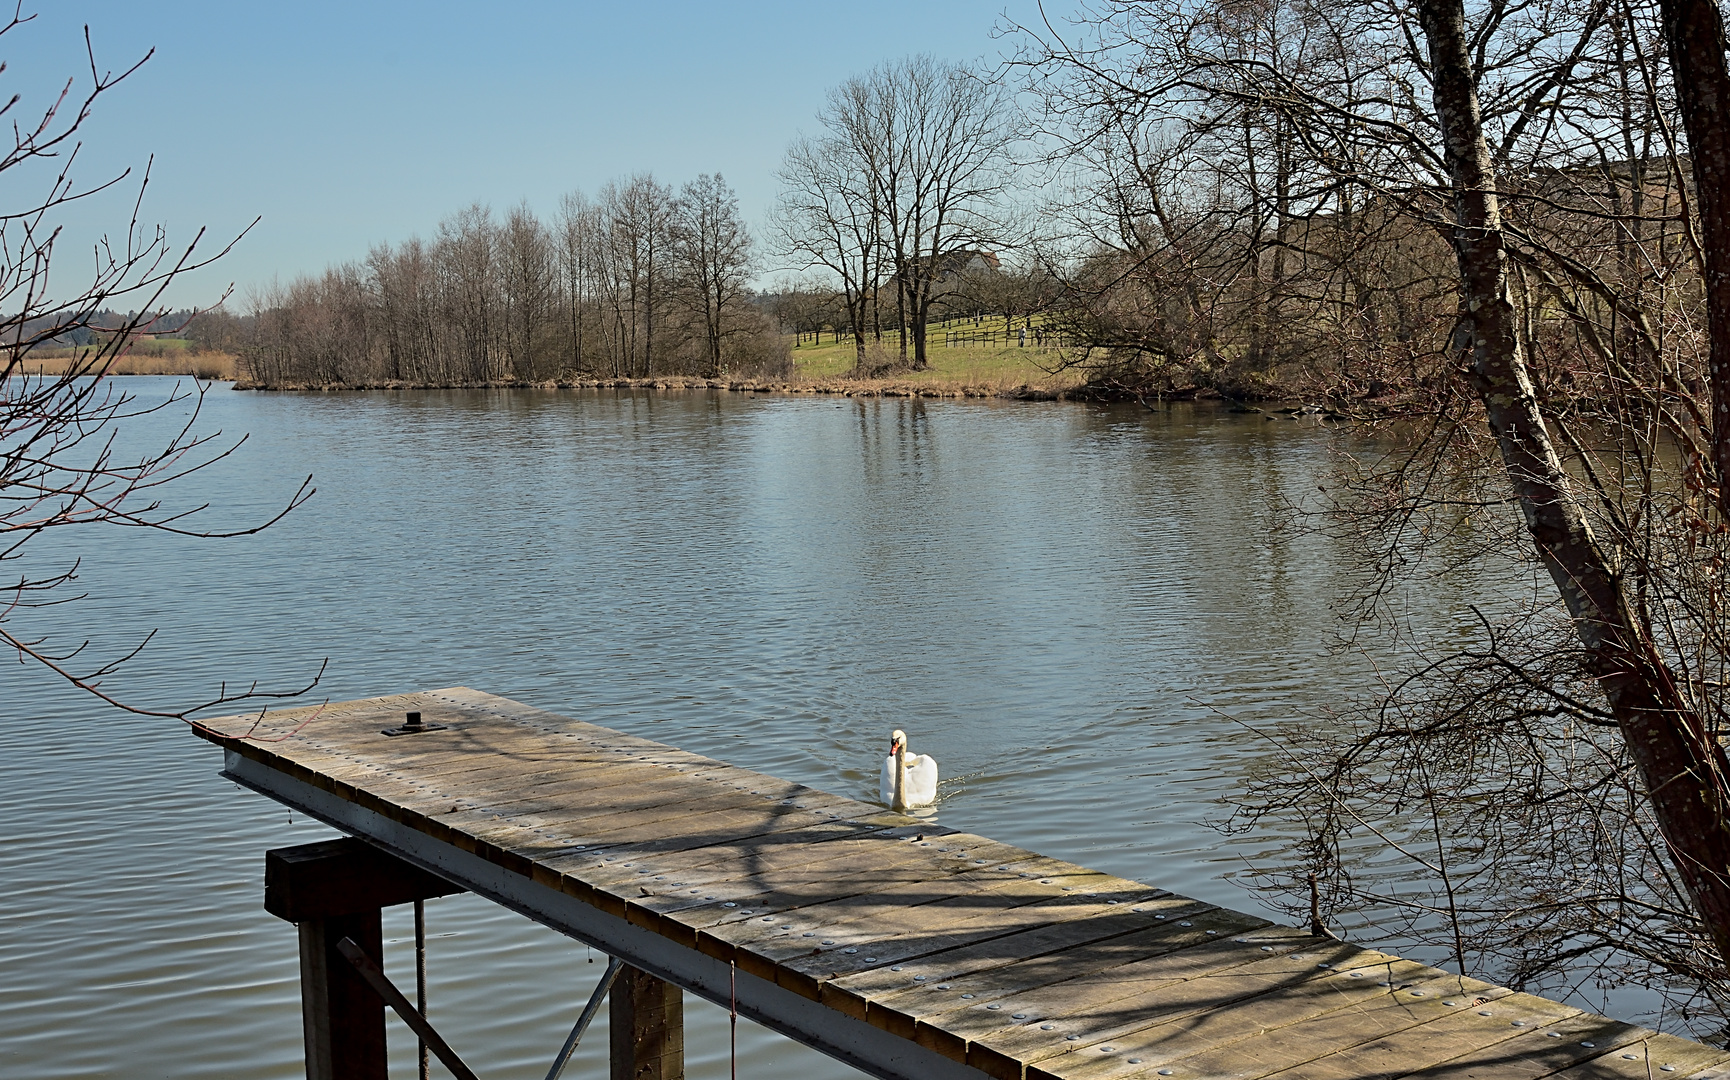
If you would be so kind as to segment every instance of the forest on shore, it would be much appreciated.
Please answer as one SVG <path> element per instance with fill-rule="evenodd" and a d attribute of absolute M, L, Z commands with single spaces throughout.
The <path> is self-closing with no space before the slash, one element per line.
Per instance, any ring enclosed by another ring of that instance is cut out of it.
<path fill-rule="evenodd" d="M 1067 45 L 1028 28 L 1006 28 L 1013 56 L 987 70 L 913 56 L 845 81 L 830 91 L 815 133 L 795 139 L 779 169 L 782 197 L 755 236 L 723 178 L 709 174 L 673 188 L 644 173 L 566 198 L 544 222 L 524 203 L 498 215 L 480 203 L 452 213 L 428 239 L 413 238 L 254 296 L 244 310 L 204 313 L 188 336 L 237 356 L 254 385 L 474 385 L 596 378 L 788 378 L 791 343 L 825 335 L 854 345 L 853 376 L 916 375 L 930 367 L 931 325 L 956 318 L 991 318 L 1067 346 L 1042 362 L 1100 391 L 1358 402 L 1418 398 L 1445 381 L 1459 303 L 1449 198 L 1424 101 L 1380 102 L 1348 41 L 1371 32 L 1362 24 L 1323 40 L 1300 30 L 1290 9 L 1273 3 L 1251 19 L 1233 9 L 1162 17 L 1108 4 Z M 1700 349 L 1702 286 L 1689 225 L 1689 168 L 1665 74 L 1645 59 L 1658 44 L 1634 19 L 1601 19 L 1585 35 L 1542 29 L 1549 66 L 1514 50 L 1484 71 L 1497 181 L 1515 243 L 1512 288 L 1532 362 L 1545 386 L 1585 393 L 1595 381 L 1585 353 L 1670 364 Z M 1541 110 L 1525 96 L 1541 85 L 1557 92 Z"/>
<path fill-rule="evenodd" d="M 247 377 L 256 385 L 478 385 L 543 382 L 580 375 L 641 379 L 670 374 L 786 375 L 788 347 L 748 284 L 752 271 L 750 239 L 733 192 L 718 175 L 703 175 L 675 190 L 644 174 L 604 187 L 592 200 L 577 192 L 564 197 L 552 221 L 542 222 L 525 203 L 498 218 L 485 205 L 471 205 L 442 221 L 433 237 L 375 247 L 363 263 L 337 265 L 272 289 L 243 316 L 211 311 L 197 320 L 191 334 L 203 344 L 239 355 Z"/>

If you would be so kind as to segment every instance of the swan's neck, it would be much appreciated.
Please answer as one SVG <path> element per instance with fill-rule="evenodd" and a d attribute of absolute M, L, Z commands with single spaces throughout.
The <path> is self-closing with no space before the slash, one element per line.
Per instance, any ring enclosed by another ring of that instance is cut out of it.
<path fill-rule="evenodd" d="M 893 788 L 892 809 L 899 810 L 905 809 L 907 805 L 906 798 L 907 776 L 906 750 L 904 745 L 896 749 Z"/>

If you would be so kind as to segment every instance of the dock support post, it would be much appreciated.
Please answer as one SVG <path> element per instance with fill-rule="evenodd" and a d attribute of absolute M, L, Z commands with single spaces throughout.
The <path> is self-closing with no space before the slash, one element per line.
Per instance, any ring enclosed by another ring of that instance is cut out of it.
<path fill-rule="evenodd" d="M 303 1022 L 308 1080 L 388 1080 L 384 1002 L 336 947 L 347 936 L 382 967 L 381 910 L 374 908 L 369 913 L 302 920 L 298 925 L 300 949 Z"/>
<path fill-rule="evenodd" d="M 627 965 L 619 971 L 609 996 L 610 1080 L 684 1080 L 682 990 L 678 987 Z"/>
<path fill-rule="evenodd" d="M 465 890 L 355 839 L 342 839 L 266 852 L 265 907 L 271 914 L 298 924 L 303 1018 L 308 1080 L 387 1080 L 384 1002 L 336 946 L 347 936 L 379 966 L 383 966 L 381 908 Z"/>

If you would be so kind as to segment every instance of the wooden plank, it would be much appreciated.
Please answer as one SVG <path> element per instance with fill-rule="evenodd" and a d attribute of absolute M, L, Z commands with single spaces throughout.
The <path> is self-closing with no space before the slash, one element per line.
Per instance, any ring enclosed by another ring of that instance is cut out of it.
<path fill-rule="evenodd" d="M 510 728 L 478 727 L 465 717 L 442 713 L 424 702 L 400 699 L 386 709 L 335 710 L 311 723 L 293 742 L 348 759 L 349 765 L 387 771 L 417 767 L 429 775 L 454 764 L 456 768 L 478 771 L 514 768 L 515 754 L 540 752 L 549 755 L 548 761 L 573 757 L 568 748 L 535 732 Z M 379 735 L 379 728 L 400 722 L 403 706 L 418 707 L 429 721 L 447 724 L 448 730 L 390 739 Z M 287 723 L 275 727 L 294 728 L 304 716 L 292 715 Z M 237 724 L 227 728 L 232 732 L 245 727 Z M 297 709 L 295 714 L 312 712 Z"/>
<path fill-rule="evenodd" d="M 1052 902 L 1038 895 L 1017 897 L 1012 905 L 975 913 L 975 917 L 958 921 L 949 917 L 937 921 L 935 927 L 895 928 L 886 933 L 867 921 L 856 928 L 862 936 L 854 937 L 855 927 L 837 927 L 833 940 L 836 948 L 795 958 L 780 958 L 777 983 L 804 996 L 821 1000 L 826 997 L 832 1006 L 850 1010 L 855 1016 L 865 1003 L 843 1004 L 852 995 L 832 989 L 835 979 L 872 967 L 888 965 L 889 972 L 902 971 L 902 965 L 994 939 L 1014 937 L 1063 922 L 1085 920 L 1109 909 L 1096 901 L 1073 897 Z M 936 907 L 943 916 L 955 904 L 941 901 Z M 841 948 L 851 939 L 860 943 Z"/>
<path fill-rule="evenodd" d="M 702 865 L 714 865 L 719 880 L 749 883 L 766 874 L 786 873 L 814 867 L 836 859 L 852 859 L 851 867 L 862 870 L 884 865 L 897 865 L 931 874 L 933 867 L 914 860 L 883 861 L 883 853 L 927 833 L 924 826 L 883 826 L 851 821 L 820 821 L 800 829 L 754 834 L 678 855 L 679 865 L 691 865 L 700 858 Z M 667 866 L 667 856 L 658 848 L 646 851 L 633 847 L 625 849 L 648 866 Z"/>
<path fill-rule="evenodd" d="M 1730 1061 L 1730 1052 L 1664 1034 L 1653 1033 L 1639 1043 L 1622 1046 L 1588 1061 L 1552 1074 L 1555 1080 L 1654 1080 L 1659 1077 L 1680 1077 L 1701 1080 L 1721 1080 Z"/>
<path fill-rule="evenodd" d="M 441 714 L 428 697 L 440 692 L 387 699 L 389 704 L 370 708 L 343 707 L 328 712 L 328 719 L 346 721 L 346 730 L 335 734 L 368 741 L 368 751 L 384 765 L 406 767 L 422 759 L 435 763 L 441 758 L 454 756 L 458 760 L 478 762 L 477 768 L 503 771 L 507 775 L 522 776 L 519 766 L 475 753 L 477 749 L 506 753 L 520 749 L 532 754 L 535 742 L 508 741 L 495 731 L 486 742 L 439 743 L 433 740 L 444 733 L 387 740 L 378 737 L 374 725 L 392 722 L 406 708 L 418 708 L 429 720 L 458 726 L 487 710 L 469 710 L 460 714 Z M 633 763 L 648 768 L 701 769 L 734 777 L 743 791 L 750 780 L 757 779 L 777 797 L 809 796 L 858 807 L 868 805 L 823 794 L 809 788 L 730 766 L 704 757 L 558 717 L 564 728 L 546 728 L 563 738 L 594 739 L 578 732 L 601 733 L 611 736 L 610 742 L 627 741 L 630 746 L 597 746 L 593 755 L 581 755 L 598 761 L 610 754 L 641 752 L 640 756 L 654 756 L 657 760 Z M 538 747 L 550 762 L 573 756 L 567 746 L 543 740 Z M 292 723 L 315 711 L 303 709 L 280 714 Z M 677 765 L 658 760 L 670 756 L 679 759 Z M 232 718 L 250 727 L 250 718 Z M 214 720 L 210 725 L 220 730 L 226 725 Z M 348 752 L 352 746 L 334 747 Z"/>
<path fill-rule="evenodd" d="M 801 829 L 831 823 L 833 819 L 796 811 L 789 813 L 769 813 L 760 808 L 733 808 L 721 796 L 712 801 L 672 804 L 631 812 L 610 812 L 604 808 L 572 818 L 558 812 L 556 807 L 541 813 L 500 814 L 485 806 L 462 805 L 437 815 L 441 825 L 462 831 L 476 838 L 496 842 L 496 835 L 520 837 L 550 855 L 551 849 L 528 838 L 533 834 L 555 847 L 658 847 L 668 852 L 689 850 L 761 834 Z M 702 830 L 679 827 L 679 820 L 701 817 L 706 825 Z"/>
<path fill-rule="evenodd" d="M 775 819 L 744 822 L 734 835 L 696 845 L 678 842 L 676 837 L 653 837 L 629 842 L 603 833 L 593 838 L 585 851 L 574 850 L 556 863 L 598 885 L 629 880 L 635 871 L 649 869 L 651 874 L 708 873 L 711 881 L 750 879 L 755 873 L 808 863 L 814 865 L 849 856 L 857 858 L 868 844 L 901 838 L 911 831 L 903 827 L 884 827 L 848 821 Z"/>
<path fill-rule="evenodd" d="M 1051 901 L 1052 887 L 1033 885 L 1015 873 L 977 867 L 939 879 L 892 886 L 866 893 L 797 908 L 798 931 L 819 932 L 851 944 L 898 938 L 910 933 L 926 936 L 945 925 L 963 920 L 960 912 L 1004 912 L 1012 908 Z M 807 950 L 771 945 L 758 927 L 742 922 L 724 922 L 708 929 L 704 936 L 711 940 L 749 945 L 753 956 L 777 959 Z M 785 897 L 779 906 L 768 896 L 772 915 L 787 911 Z"/>
<path fill-rule="evenodd" d="M 537 802 L 521 801 L 506 807 L 489 800 L 466 801 L 456 814 L 446 813 L 455 824 L 482 823 L 493 820 L 526 825 L 570 838 L 592 841 L 611 836 L 610 845 L 616 846 L 683 835 L 682 831 L 654 828 L 657 821 L 708 814 L 728 814 L 731 825 L 740 822 L 792 822 L 807 825 L 836 821 L 833 817 L 796 810 L 743 803 L 729 793 L 656 788 L 643 790 L 637 799 L 599 800 L 578 810 L 565 807 L 554 801 Z"/>
<path fill-rule="evenodd" d="M 1401 1072 L 1418 1069 L 1445 1056 L 1489 1052 L 1532 1026 L 1548 1026 L 1577 1014 L 1579 1010 L 1519 993 L 1486 1001 L 1455 995 L 1441 998 L 1442 1013 L 1422 1019 L 1405 1018 L 1403 1008 L 1383 1008 L 1366 1014 L 1354 1011 L 1348 1016 L 1328 1015 L 1279 1029 L 1278 1038 L 1239 1040 L 1227 1046 L 1166 1064 L 1205 1075 L 1253 1080 L 1307 1065 L 1335 1062 L 1347 1057 L 1358 1063 L 1376 1062 Z"/>
<path fill-rule="evenodd" d="M 867 910 L 858 918 L 826 923 L 824 928 L 839 940 L 884 960 L 904 963 L 920 957 L 948 951 L 982 941 L 1020 936 L 1050 925 L 1091 917 L 1108 911 L 1106 904 L 1080 897 L 1054 897 L 1025 883 L 1012 882 L 979 895 L 943 899 L 920 907 L 892 922 L 885 922 L 875 911 Z M 787 958 L 782 984 L 792 988 L 799 976 L 828 980 L 844 977 L 863 966 L 831 958 L 810 961 Z M 1137 898 L 1147 898 L 1147 889 L 1141 889 Z"/>
<path fill-rule="evenodd" d="M 653 895 L 645 896 L 640 870 L 648 869 L 677 882 L 683 882 L 682 871 L 710 865 L 705 849 L 686 849 L 681 845 L 679 851 L 651 850 L 645 856 L 640 846 L 563 853 L 540 861 L 538 873 L 572 895 L 590 899 L 612 913 L 622 913 L 627 903 L 660 926 L 659 905 L 688 910 L 692 905 Z M 731 842 L 785 841 L 789 848 L 798 847 L 814 863 L 850 856 L 848 852 L 830 848 L 861 836 L 860 829 L 835 822 L 792 829 L 784 822 L 768 825 L 757 823 L 736 831 L 746 835 Z M 716 884 L 712 880 L 704 887 L 718 898 L 714 900 L 698 899 L 697 905 L 712 908 L 710 917 L 684 915 L 675 910 L 672 917 L 685 922 L 667 922 L 664 928 L 688 940 L 695 924 L 706 924 L 739 914 L 740 904 L 756 896 L 760 890 L 755 882 L 743 885 Z M 722 879 L 738 877 L 737 869 L 722 869 Z M 688 856 L 694 866 L 679 865 Z M 894 830 L 874 830 L 869 835 Z"/>
<path fill-rule="evenodd" d="M 1359 997 L 1384 992 L 1375 985 L 1390 975 L 1407 976 L 1427 970 L 1418 965 L 1337 942 L 1319 943 L 1309 936 L 1301 949 L 1282 948 L 1291 938 L 1252 932 L 1113 969 L 1108 979 L 1084 978 L 1002 1000 L 1000 1010 L 1028 1017 L 1013 1029 L 975 1038 L 969 1048 L 968 1063 L 999 1076 L 1009 1063 L 1032 1065 L 1088 1048 L 1136 1039 L 1157 1041 L 1172 1032 L 1166 1025 L 1219 1010 L 1234 1012 L 1239 1005 L 1266 996 L 1292 995 L 1292 1001 L 1313 1001 L 1315 993 L 1332 989 L 1317 981 L 1339 971 L 1362 973 L 1352 984 Z M 1320 969 L 1317 964 L 1350 965 Z"/>
<path fill-rule="evenodd" d="M 628 843 L 604 835 L 585 835 L 589 842 L 585 850 L 576 850 L 548 861 L 548 865 L 576 874 L 596 886 L 628 883 L 635 878 L 688 874 L 694 879 L 700 874 L 705 884 L 750 877 L 753 867 L 776 867 L 799 864 L 820 865 L 830 860 L 857 854 L 859 840 L 890 831 L 850 822 L 820 820 L 809 823 L 775 821 L 737 830 L 743 835 L 696 845 L 668 843 L 665 837 L 646 842 Z"/>
<path fill-rule="evenodd" d="M 711 955 L 755 967 L 766 961 L 772 970 L 775 962 L 762 955 L 759 947 L 766 938 L 779 937 L 783 932 L 778 925 L 766 935 L 760 921 L 767 911 L 778 919 L 803 916 L 798 951 L 804 952 L 803 932 L 813 932 L 813 923 L 799 907 L 805 897 L 779 897 L 779 903 L 768 907 L 742 906 L 763 904 L 771 898 L 759 892 L 735 903 L 730 910 L 711 904 L 706 908 L 674 912 L 671 918 L 682 919 L 684 928 L 711 927 L 698 933 L 695 947 Z M 908 887 L 925 893 L 920 899 L 932 901 L 951 892 L 974 893 L 984 886 L 976 881 L 959 888 L 924 882 Z M 896 910 L 906 909 L 913 897 L 904 894 L 885 906 Z M 640 912 L 645 919 L 653 918 L 653 912 L 634 907 L 630 916 L 635 922 Z M 980 868 L 970 865 L 969 870 L 976 874 Z M 754 917 L 759 920 L 754 926 L 747 923 Z M 840 952 L 841 941 L 836 940 L 836 951 Z M 1008 882 L 991 882 L 986 885 L 1004 884 Z M 809 993 L 816 994 L 814 984 Z"/>
<path fill-rule="evenodd" d="M 1114 1080 L 1119 1077 L 1156 1075 L 1158 1069 L 1184 1062 L 1184 1070 L 1211 1076 L 1211 1068 L 1228 1068 L 1262 1050 L 1291 1065 L 1437 1018 L 1453 1008 L 1442 1003 L 1458 993 L 1489 1000 L 1509 995 L 1506 989 L 1456 977 L 1409 961 L 1387 961 L 1367 952 L 1359 961 L 1343 958 L 1331 970 L 1310 972 L 1252 996 L 1220 998 L 1217 978 L 1192 979 L 1184 985 L 1195 1005 L 1181 1023 L 1165 1022 L 1107 1039 L 1092 1031 L 1081 1031 L 1069 1052 L 1054 1054 L 1027 1068 L 1027 1080 Z M 1388 987 L 1372 976 L 1379 973 L 1390 976 Z M 1266 1063 L 1257 1057 L 1257 1069 Z"/>
<path fill-rule="evenodd" d="M 902 993 L 892 998 L 872 998 L 870 1012 L 899 1011 L 904 1019 L 887 1026 L 957 1060 L 965 1061 L 970 1028 L 977 1036 L 1012 1025 L 1005 1019 L 1025 1010 L 1025 1004 L 1003 1014 L 1001 1001 L 1043 989 L 1062 994 L 1058 987 L 1084 980 L 1112 981 L 1120 970 L 1215 940 L 1218 935 L 1241 935 L 1270 925 L 1264 920 L 1217 908 L 1198 911 L 1181 911 L 1186 917 L 1129 933 L 973 975 L 946 979 L 936 985 L 948 991 Z M 1083 919 L 1079 926 L 1090 927 L 1101 920 Z M 872 1021 L 886 1027 L 882 1019 L 871 1014 Z"/>
<path fill-rule="evenodd" d="M 1653 1033 L 1642 1027 L 1605 1019 L 1559 1003 L 1516 993 L 1493 1003 L 1492 1007 L 1469 1006 L 1422 1025 L 1269 1076 L 1269 1080 L 1355 1080 L 1359 1077 L 1408 1076 L 1431 1080 L 1457 1080 L 1493 1076 L 1501 1080 L 1532 1080 L 1642 1041 Z"/>
<path fill-rule="evenodd" d="M 623 760 L 606 753 L 572 752 L 567 745 L 543 736 L 524 734 L 506 761 L 496 756 L 479 756 L 471 749 L 455 745 L 443 752 L 417 755 L 413 760 L 379 763 L 384 767 L 437 786 L 461 785 L 465 792 L 487 792 L 500 799 L 545 794 L 552 785 L 562 785 L 561 791 L 578 792 L 585 788 L 597 792 L 626 785 L 685 786 L 704 784 L 738 793 L 743 798 L 745 793 L 713 769 L 694 766 L 662 766 L 638 760 Z"/>
<path fill-rule="evenodd" d="M 872 997 L 868 1002 L 867 1019 L 876 1025 L 915 1040 L 958 1061 L 966 1061 L 970 1039 L 1021 1022 L 1012 1019 L 1026 1010 L 1015 1006 L 1004 1012 L 1004 1000 L 1046 989 L 1087 978 L 1111 979 L 1109 972 L 1207 942 L 1211 934 L 1244 932 L 1265 925 L 1265 921 L 1217 909 L 1188 913 L 1189 917 L 1054 955 L 1032 959 L 975 975 L 946 979 L 927 990 Z M 1077 925 L 1092 924 L 1096 919 L 1077 919 Z"/>
<path fill-rule="evenodd" d="M 365 740 L 332 740 L 302 736 L 299 742 L 339 758 L 332 775 L 345 780 L 363 771 L 410 778 L 427 785 L 460 785 L 465 792 L 482 792 L 493 782 L 503 780 L 508 788 L 547 775 L 580 775 L 631 769 L 632 765 L 601 754 L 577 754 L 545 737 L 530 732 L 478 733 L 467 730 L 459 720 L 445 718 L 447 730 L 391 739 L 379 734 L 375 725 L 386 722 L 381 719 L 370 722 Z M 418 745 L 402 748 L 399 744 L 421 740 Z M 640 776 L 652 771 L 639 765 Z"/>
<path fill-rule="evenodd" d="M 634 833 L 576 832 L 565 840 L 587 841 L 569 846 L 568 853 L 553 857 L 561 867 L 602 884 L 609 879 L 608 874 L 630 860 L 636 868 L 657 868 L 662 872 L 710 864 L 714 853 L 735 853 L 741 863 L 749 864 L 777 857 L 779 851 L 794 853 L 817 843 L 826 844 L 878 836 L 905 835 L 910 829 L 864 823 L 818 819 L 749 817 L 696 843 L 676 835 L 659 835 L 638 830 Z M 733 869 L 734 876 L 749 875 L 749 870 Z"/>
<path fill-rule="evenodd" d="M 343 763 L 323 771 L 339 781 L 350 782 L 363 776 L 371 778 L 382 775 L 423 786 L 427 783 L 423 777 L 396 774 L 363 764 Z M 465 807 L 471 808 L 484 819 L 489 811 L 497 813 L 502 807 L 486 804 L 504 800 L 487 798 L 494 793 L 484 790 L 469 789 L 457 797 L 463 799 Z M 402 794 L 401 801 L 406 804 L 405 808 L 427 810 L 448 792 L 437 792 L 436 786 L 431 793 L 410 791 Z M 873 809 L 851 801 L 829 798 L 826 802 L 842 810 Z M 640 783 L 640 776 L 627 771 L 611 774 L 627 783 Z M 514 765 L 507 775 L 514 782 L 521 782 L 520 766 Z M 790 786 L 782 784 L 772 794 L 779 795 L 791 790 Z M 459 819 L 447 823 L 461 828 L 469 819 Z M 404 740 L 387 740 L 374 735 L 377 742 L 400 742 Z M 412 741 L 420 736 L 407 737 Z M 769 801 L 764 795 L 764 805 Z"/>
<path fill-rule="evenodd" d="M 1009 986 L 1003 995 L 977 994 L 975 1002 L 920 1020 L 915 1039 L 952 1057 L 963 1053 L 967 1063 L 991 1076 L 1021 1077 L 1024 1056 L 1034 1058 L 1069 1048 L 1067 1037 L 1088 1028 L 1114 1035 L 1186 1011 L 1189 1002 L 1168 992 L 1171 987 L 1206 976 L 1222 976 L 1241 969 L 1253 980 L 1261 973 L 1255 967 L 1278 968 L 1274 960 L 1314 944 L 1313 937 L 1290 928 L 1267 926 L 1226 937 L 1206 936 L 1203 919 L 1193 919 L 1191 928 L 1175 927 L 1163 947 L 1138 960 L 1097 971 L 1079 973 L 1074 977 L 1022 987 Z M 1259 988 L 1252 983 L 1237 988 L 1246 995 Z"/>
<path fill-rule="evenodd" d="M 571 830 L 583 828 L 585 822 L 612 815 L 686 806 L 694 813 L 718 808 L 764 816 L 834 820 L 844 815 L 751 799 L 723 789 L 697 787 L 689 783 L 646 781 L 628 776 L 611 786 L 597 786 L 587 777 L 575 777 L 565 781 L 544 783 L 539 791 L 508 791 L 480 788 L 464 791 L 463 798 L 477 809 L 502 818 L 534 818 L 543 826 Z M 653 819 L 633 818 L 631 824 Z"/>
<path fill-rule="evenodd" d="M 723 887 L 744 896 L 770 892 L 783 885 L 797 887 L 802 880 L 827 874 L 857 878 L 875 871 L 902 871 L 923 879 L 937 879 L 960 873 L 960 868 L 934 867 L 915 861 L 900 863 L 883 859 L 882 848 L 893 843 L 905 829 L 886 829 L 849 822 L 820 822 L 798 828 L 767 832 L 761 830 L 729 840 L 722 846 L 735 854 L 729 859 L 710 858 L 715 848 L 670 850 L 662 843 L 630 845 L 622 850 L 642 868 L 651 869 L 651 874 L 674 873 L 702 874 L 706 886 Z M 665 910 L 679 907 L 677 895 L 656 897 Z"/>
<path fill-rule="evenodd" d="M 668 826 L 669 819 L 621 824 L 615 829 L 600 823 L 581 831 L 568 830 L 564 836 L 555 836 L 557 825 L 540 830 L 542 836 L 564 851 L 543 856 L 546 862 L 599 888 L 632 885 L 642 869 L 651 869 L 665 877 L 717 864 L 710 851 L 721 846 L 733 849 L 753 842 L 761 847 L 773 842 L 791 847 L 828 843 L 883 831 L 867 826 L 802 816 L 764 816 L 758 813 L 709 812 L 704 831 Z M 491 828 L 523 828 L 530 823 L 502 822 Z M 727 875 L 735 878 L 744 872 L 735 867 Z"/>
<path fill-rule="evenodd" d="M 650 886 L 640 882 L 622 882 L 626 886 L 635 885 L 645 894 L 639 906 L 695 930 L 727 919 L 729 912 L 715 904 L 736 905 L 749 904 L 760 913 L 780 913 L 868 894 L 888 886 L 913 886 L 938 880 L 944 872 L 916 866 L 860 867 L 856 856 L 845 852 L 827 853 L 818 845 L 811 845 L 811 859 L 806 864 L 787 868 L 755 868 L 742 874 L 738 867 L 711 867 L 706 872 L 662 874 L 649 877 L 684 877 L 686 888 L 672 894 L 652 892 Z M 843 846 L 845 841 L 834 841 L 832 846 Z"/>
<path fill-rule="evenodd" d="M 800 929 L 848 937 L 880 933 L 874 922 L 889 914 L 922 924 L 930 918 L 927 906 L 955 902 L 990 903 L 982 898 L 994 892 L 1022 886 L 1023 880 L 1009 873 L 988 869 L 972 868 L 964 871 L 915 873 L 913 881 L 896 884 L 871 883 L 838 898 L 821 898 L 813 904 L 801 895 L 760 891 L 762 882 L 754 880 L 747 883 L 752 894 L 739 902 L 759 920 L 795 918 Z M 717 942 L 747 941 L 756 942 L 764 936 L 759 927 L 732 913 L 721 913 L 718 918 L 700 911 L 675 912 L 672 917 L 703 930 L 709 939 Z M 1003 899 L 998 905 L 1015 902 Z"/>
<path fill-rule="evenodd" d="M 928 875 L 914 868 L 896 868 L 873 873 L 855 870 L 825 874 L 805 871 L 789 872 L 790 880 L 777 877 L 773 888 L 767 888 L 761 874 L 744 881 L 730 880 L 731 874 L 699 886 L 701 894 L 676 898 L 654 895 L 645 887 L 632 882 L 602 888 L 628 901 L 633 911 L 632 921 L 694 943 L 697 931 L 758 916 L 788 917 L 803 906 L 828 903 L 879 890 L 889 881 L 911 887 L 929 883 Z M 826 862 L 846 866 L 846 859 L 831 859 Z"/>
<path fill-rule="evenodd" d="M 898 996 L 926 994 L 944 982 L 958 986 L 957 993 L 994 994 L 996 985 L 1006 985 L 1026 976 L 1006 975 L 1001 984 L 994 978 L 989 990 L 980 976 L 1025 964 L 1061 951 L 1067 956 L 1082 956 L 1076 951 L 1100 941 L 1125 941 L 1175 928 L 1178 922 L 1217 910 L 1211 905 L 1170 894 L 1156 894 L 1118 912 L 1096 918 L 1061 922 L 959 948 L 909 964 L 899 975 L 880 968 L 830 977 L 825 993 L 844 994 L 862 1003 L 868 1001 L 892 1005 Z M 926 979 L 916 988 L 908 988 L 908 981 L 922 975 Z M 834 1007 L 842 1007 L 840 998 Z"/>
<path fill-rule="evenodd" d="M 798 909 L 808 918 L 820 920 L 858 904 L 861 896 L 878 893 L 891 887 L 905 898 L 923 884 L 942 891 L 931 894 L 931 900 L 976 892 L 979 881 L 1010 881 L 1027 877 L 1019 868 L 1032 865 L 1045 869 L 1043 861 L 1019 850 L 1010 853 L 1011 862 L 988 861 L 984 868 L 975 860 L 964 862 L 937 862 L 905 850 L 905 842 L 872 834 L 835 850 L 812 853 L 850 860 L 841 872 L 847 883 L 828 898 L 801 887 L 801 878 L 811 864 L 788 866 L 786 854 L 774 862 L 765 860 L 753 866 L 737 868 L 729 878 L 714 883 L 737 895 L 740 901 L 768 912 Z M 655 907 L 676 915 L 677 908 L 662 904 Z M 906 875 L 899 883 L 888 878 L 890 874 Z M 904 905 L 910 901 L 900 898 L 892 903 Z M 872 874 L 884 875 L 873 884 Z M 689 925 L 707 925 L 699 921 Z"/>

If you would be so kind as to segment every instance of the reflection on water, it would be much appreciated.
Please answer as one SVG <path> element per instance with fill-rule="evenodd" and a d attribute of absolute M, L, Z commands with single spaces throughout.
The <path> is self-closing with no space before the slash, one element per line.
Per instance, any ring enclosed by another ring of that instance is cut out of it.
<path fill-rule="evenodd" d="M 466 392 L 308 396 L 215 392 L 203 423 L 251 438 L 231 462 L 184 483 L 176 499 L 213 502 L 222 522 L 258 519 L 313 472 L 319 494 L 281 526 L 246 540 L 191 542 L 112 529 L 59 540 L 54 556 L 87 556 L 82 609 L 54 612 L 50 626 L 110 648 L 155 625 L 165 634 L 115 687 L 159 703 L 206 693 L 220 678 L 302 678 L 331 657 L 321 695 L 337 700 L 462 683 L 850 796 L 873 799 L 888 731 L 900 726 L 947 777 L 936 817 L 947 824 L 1242 909 L 1256 904 L 1230 880 L 1274 838 L 1223 839 L 1208 827 L 1263 747 L 1226 714 L 1256 724 L 1300 716 L 1369 679 L 1361 657 L 1328 653 L 1335 601 L 1349 572 L 1324 539 L 1271 529 L 1277 501 L 1311 492 L 1337 434 L 1206 409 L 660 394 Z M 294 931 L 261 911 L 263 849 L 321 838 L 326 831 L 217 778 L 219 754 L 173 725 L 114 715 L 9 665 L 0 693 L 0 1076 L 298 1077 L 301 1070 Z M 484 1077 L 540 1076 L 603 966 L 582 947 L 470 896 L 429 901 L 432 1019 Z M 740 1070 L 761 1080 L 856 1076 L 847 1068 L 742 1024 Z M 689 1075 L 727 1076 L 726 1011 L 689 1003 Z M 1457 580 L 1418 616 L 1438 625 L 1462 613 L 1475 586 Z M 602 1075 L 607 1041 L 598 1023 L 568 1075 Z M 407 909 L 386 912 L 391 966 L 407 971 Z M 395 1026 L 393 1076 L 413 1076 L 412 1039 Z M 127 384 L 160 397 L 171 380 Z"/>

